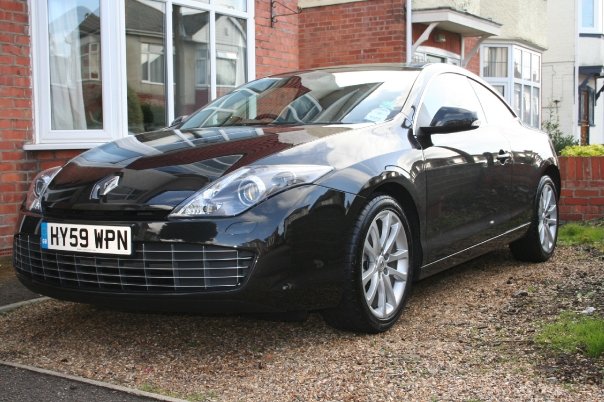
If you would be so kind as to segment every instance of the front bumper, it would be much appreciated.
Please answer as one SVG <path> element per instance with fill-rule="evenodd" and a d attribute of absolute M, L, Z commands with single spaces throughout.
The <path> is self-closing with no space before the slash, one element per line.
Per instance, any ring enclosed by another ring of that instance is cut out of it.
<path fill-rule="evenodd" d="M 208 312 L 244 312 L 314 310 L 336 305 L 341 297 L 341 273 L 344 235 L 350 226 L 347 206 L 352 204 L 353 195 L 315 185 L 296 187 L 277 195 L 239 216 L 226 218 L 149 221 L 95 221 L 49 218 L 22 212 L 14 244 L 14 264 L 18 277 L 24 285 L 36 292 L 60 299 L 137 310 Z M 126 257 L 39 249 L 41 220 L 64 223 L 131 225 L 135 254 Z"/>

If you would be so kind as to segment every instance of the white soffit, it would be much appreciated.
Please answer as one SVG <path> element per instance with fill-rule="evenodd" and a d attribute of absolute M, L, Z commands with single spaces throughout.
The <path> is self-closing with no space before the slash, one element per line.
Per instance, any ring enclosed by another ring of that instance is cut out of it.
<path fill-rule="evenodd" d="M 412 11 L 412 22 L 424 24 L 428 25 L 432 23 L 438 23 L 438 29 L 458 33 L 464 36 L 474 37 L 475 36 L 498 36 L 501 32 L 501 24 L 492 21 L 466 12 L 459 11 L 449 8 L 436 8 L 432 9 L 421 9 Z"/>

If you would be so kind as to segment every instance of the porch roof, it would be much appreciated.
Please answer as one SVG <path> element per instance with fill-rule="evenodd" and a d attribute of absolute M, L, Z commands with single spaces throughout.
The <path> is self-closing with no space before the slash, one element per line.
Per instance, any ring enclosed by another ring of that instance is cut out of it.
<path fill-rule="evenodd" d="M 502 25 L 489 19 L 484 18 L 467 12 L 459 11 L 449 7 L 437 7 L 439 8 L 421 9 L 413 10 L 412 15 L 412 22 L 429 25 L 434 23 L 438 24 L 438 28 L 444 30 L 457 33 L 467 37 L 484 37 L 500 35 Z"/>

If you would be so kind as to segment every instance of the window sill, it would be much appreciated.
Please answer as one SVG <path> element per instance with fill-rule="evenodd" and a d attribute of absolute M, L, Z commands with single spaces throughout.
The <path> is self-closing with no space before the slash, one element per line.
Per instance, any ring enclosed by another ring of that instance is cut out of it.
<path fill-rule="evenodd" d="M 580 32 L 579 37 L 584 38 L 604 38 L 604 33 L 600 32 Z"/>
<path fill-rule="evenodd" d="M 106 144 L 106 142 L 95 142 L 93 143 L 53 143 L 31 144 L 25 144 L 22 148 L 26 151 L 34 151 L 57 150 L 84 150 L 93 148 L 100 145 Z"/>

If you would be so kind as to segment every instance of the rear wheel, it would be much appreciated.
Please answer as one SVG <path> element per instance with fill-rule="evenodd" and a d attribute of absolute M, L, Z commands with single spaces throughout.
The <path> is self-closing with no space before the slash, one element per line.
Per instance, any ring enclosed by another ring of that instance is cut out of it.
<path fill-rule="evenodd" d="M 558 231 L 558 197 L 556 187 L 552 180 L 549 176 L 543 176 L 539 183 L 532 221 L 528 231 L 524 237 L 510 244 L 510 248 L 515 258 L 523 261 L 538 262 L 542 262 L 546 261 L 553 255 L 556 244 Z"/>
<path fill-rule="evenodd" d="M 373 333 L 381 332 L 390 328 L 399 318 L 411 286 L 412 266 L 412 241 L 409 221 L 397 202 L 389 196 L 379 195 L 370 200 L 361 213 L 352 231 L 345 261 L 344 273 L 345 277 L 343 298 L 337 307 L 324 312 L 324 317 L 329 324 L 340 329 Z"/>

